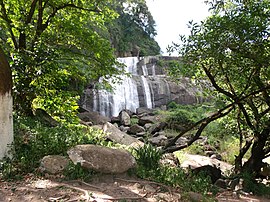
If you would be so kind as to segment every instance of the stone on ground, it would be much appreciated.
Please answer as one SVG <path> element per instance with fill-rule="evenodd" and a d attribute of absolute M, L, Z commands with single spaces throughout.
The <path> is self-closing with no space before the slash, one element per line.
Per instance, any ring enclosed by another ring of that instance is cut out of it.
<path fill-rule="evenodd" d="M 115 174 L 119 173 L 123 173 L 130 169 L 135 167 L 136 165 L 136 161 L 134 157 L 128 152 L 124 150 L 116 149 L 109 148 L 95 145 L 91 145 L 89 144 L 87 145 L 78 145 L 72 148 L 68 151 L 68 154 L 70 158 L 73 162 L 75 164 L 80 163 L 82 167 L 103 173 Z"/>
<path fill-rule="evenodd" d="M 116 127 L 112 124 L 108 122 L 105 125 L 104 123 L 103 130 L 106 134 L 107 132 L 106 138 L 110 140 L 117 143 L 129 146 L 143 146 L 144 144 L 144 143 L 129 135 L 123 132 Z"/>
<path fill-rule="evenodd" d="M 41 161 L 40 168 L 41 171 L 46 172 L 52 174 L 60 173 L 68 166 L 69 162 L 70 161 L 66 158 L 62 156 L 58 155 L 50 155 L 43 157 Z"/>

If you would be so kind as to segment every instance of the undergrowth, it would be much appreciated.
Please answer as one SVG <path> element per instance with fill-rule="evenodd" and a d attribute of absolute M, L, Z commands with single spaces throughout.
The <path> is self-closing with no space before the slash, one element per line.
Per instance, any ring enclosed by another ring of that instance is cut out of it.
<path fill-rule="evenodd" d="M 185 192 L 192 191 L 202 193 L 204 196 L 210 193 L 217 194 L 217 189 L 212 185 L 211 180 L 208 176 L 197 175 L 193 175 L 189 174 L 181 168 L 177 167 L 170 167 L 165 165 L 159 164 L 162 157 L 162 154 L 160 150 L 151 145 L 146 144 L 142 147 L 133 150 L 133 153 L 138 163 L 138 166 L 135 171 L 136 175 L 141 178 L 151 180 L 178 188 Z"/>
<path fill-rule="evenodd" d="M 45 125 L 41 122 L 35 119 L 30 117 L 26 117 L 18 116 L 14 115 L 14 141 L 12 146 L 11 144 L 11 149 L 10 158 L 6 157 L 1 163 L 1 173 L 0 177 L 8 179 L 15 178 L 26 173 L 33 172 L 38 168 L 40 161 L 44 156 L 49 155 L 67 155 L 66 151 L 70 148 L 76 145 L 81 144 L 86 144 L 107 145 L 107 142 L 104 141 L 104 135 L 101 131 L 88 127 L 80 125 L 63 123 L 58 126 L 54 127 L 49 127 Z"/>

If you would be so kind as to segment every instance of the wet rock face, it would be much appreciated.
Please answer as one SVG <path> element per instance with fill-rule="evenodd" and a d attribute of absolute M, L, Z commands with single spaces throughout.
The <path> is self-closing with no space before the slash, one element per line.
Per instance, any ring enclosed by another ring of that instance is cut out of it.
<path fill-rule="evenodd" d="M 114 93 L 110 93 L 103 90 L 95 90 L 93 85 L 85 90 L 83 95 L 81 97 L 80 105 L 85 109 L 92 111 L 96 111 L 103 115 L 108 117 L 117 116 L 121 110 L 126 109 L 135 112 L 137 108 L 145 107 L 146 108 L 157 108 L 166 105 L 172 101 L 181 104 L 193 104 L 203 101 L 198 95 L 201 89 L 197 87 L 187 78 L 180 78 L 177 83 L 170 80 L 170 79 L 166 74 L 166 67 L 160 65 L 161 61 L 175 60 L 178 58 L 172 57 L 146 57 L 138 59 L 137 57 L 128 57 L 126 58 L 119 58 L 119 61 L 126 64 L 126 71 L 130 73 L 132 77 L 122 77 L 122 84 L 113 85 L 114 89 Z"/>

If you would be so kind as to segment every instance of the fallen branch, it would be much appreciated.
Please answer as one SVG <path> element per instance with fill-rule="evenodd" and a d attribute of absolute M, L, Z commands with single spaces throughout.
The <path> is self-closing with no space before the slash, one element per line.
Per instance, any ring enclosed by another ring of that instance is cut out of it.
<path fill-rule="evenodd" d="M 70 180 L 72 181 L 67 181 L 71 183 L 76 183 L 85 185 L 92 188 L 99 189 L 99 190 L 103 188 L 90 184 L 80 180 Z"/>

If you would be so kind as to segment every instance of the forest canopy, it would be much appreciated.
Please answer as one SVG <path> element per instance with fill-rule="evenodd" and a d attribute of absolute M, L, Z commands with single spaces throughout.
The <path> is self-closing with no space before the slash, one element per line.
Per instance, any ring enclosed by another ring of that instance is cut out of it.
<path fill-rule="evenodd" d="M 0 0 L 0 7 L 1 11 L 0 20 L 0 43 L 7 55 L 13 72 L 13 83 L 14 109 L 29 115 L 32 114 L 32 110 L 33 106 L 41 107 L 54 114 L 63 114 L 63 110 L 69 110 L 70 106 L 76 109 L 78 97 L 85 85 L 97 81 L 102 75 L 105 81 L 114 75 L 118 75 L 123 73 L 123 69 L 115 67 L 118 63 L 115 57 L 127 54 L 131 54 L 136 49 L 140 50 L 141 54 L 159 54 L 160 48 L 153 38 L 155 34 L 155 23 L 148 9 L 144 0 L 125 1 L 69 0 Z M 136 40 L 138 44 L 134 43 Z"/>
<path fill-rule="evenodd" d="M 195 137 L 199 137 L 202 130 L 211 122 L 225 116 L 230 116 L 231 123 L 230 127 L 234 129 L 234 133 L 240 138 L 240 148 L 239 153 L 235 160 L 236 171 L 246 171 L 258 173 L 263 165 L 262 160 L 270 155 L 270 149 L 269 145 L 270 137 L 270 87 L 269 83 L 270 73 L 270 29 L 270 4 L 269 0 L 244 1 L 234 0 L 227 0 L 225 1 L 207 1 L 211 7 L 212 15 L 200 24 L 196 23 L 190 22 L 190 37 L 181 36 L 181 41 L 173 46 L 171 50 L 177 50 L 181 58 L 182 62 L 179 69 L 173 74 L 179 77 L 179 73 L 201 80 L 208 80 L 213 87 L 212 96 L 222 101 L 225 105 L 219 111 L 208 118 L 197 123 L 198 129 Z M 249 149 L 252 153 L 243 166 L 242 160 Z"/>

